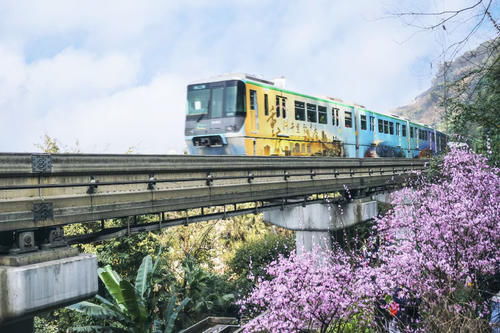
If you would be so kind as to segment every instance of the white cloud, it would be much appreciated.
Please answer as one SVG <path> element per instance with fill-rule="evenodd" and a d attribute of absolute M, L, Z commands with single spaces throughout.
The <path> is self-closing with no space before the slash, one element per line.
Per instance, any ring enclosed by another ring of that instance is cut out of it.
<path fill-rule="evenodd" d="M 398 19 L 381 19 L 387 8 L 394 11 L 446 9 L 434 1 L 385 0 L 384 7 L 378 1 L 362 0 L 348 2 L 330 1 L 212 1 L 190 0 L 186 1 L 136 0 L 87 1 L 65 0 L 31 1 L 4 0 L 0 5 L 0 151 L 31 151 L 45 132 L 68 145 L 79 139 L 82 150 L 89 152 L 123 152 L 133 145 L 140 152 L 162 153 L 172 150 L 182 152 L 185 103 L 185 87 L 188 81 L 222 73 L 239 71 L 260 74 L 268 78 L 287 76 L 287 87 L 308 93 L 333 95 L 348 101 L 355 101 L 382 112 L 408 101 L 427 87 L 432 75 L 429 62 L 433 61 L 435 71 L 443 35 L 436 43 L 435 35 L 423 33 L 408 39 L 415 30 L 406 26 Z M 463 6 L 468 0 L 447 1 L 447 8 Z"/>
<path fill-rule="evenodd" d="M 63 108 L 54 109 L 44 121 L 47 131 L 57 138 L 61 138 L 68 142 L 79 141 L 82 150 L 87 152 L 101 152 L 124 153 L 130 147 L 141 153 L 164 153 L 174 150 L 182 154 L 184 130 L 183 126 L 185 114 L 185 83 L 181 78 L 164 75 L 159 75 L 146 85 L 125 89 L 106 97 L 98 98 L 80 103 L 73 106 L 73 112 L 68 116 Z"/>
<path fill-rule="evenodd" d="M 0 142 L 0 150 L 4 151 L 14 149 L 33 150 L 33 143 L 38 142 L 40 136 L 46 133 L 52 136 L 58 126 L 67 128 L 71 117 L 76 113 L 80 112 L 77 106 L 94 99 L 107 97 L 119 91 L 136 85 L 140 65 L 136 57 L 116 53 L 99 56 L 83 50 L 78 51 L 70 49 L 64 51 L 49 59 L 43 59 L 29 64 L 25 63 L 21 53 L 12 48 L 3 45 L 0 49 L 0 113 L 2 120 L 2 135 L 9 139 Z M 56 117 L 52 117 L 54 110 L 59 110 Z M 62 142 L 66 138 L 60 138 Z M 46 121 L 50 118 L 51 122 Z"/>

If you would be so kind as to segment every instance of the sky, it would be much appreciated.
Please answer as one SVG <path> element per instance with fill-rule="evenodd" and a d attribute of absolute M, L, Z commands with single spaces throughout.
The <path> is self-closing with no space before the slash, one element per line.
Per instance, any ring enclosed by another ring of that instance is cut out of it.
<path fill-rule="evenodd" d="M 38 1 L 0 0 L 0 152 L 36 152 L 45 135 L 55 138 L 64 149 L 92 153 L 124 153 L 130 149 L 136 153 L 152 154 L 183 153 L 186 85 L 190 82 L 225 73 L 242 72 L 258 75 L 266 79 L 285 76 L 288 89 L 319 96 L 326 95 L 361 104 L 375 111 L 388 112 L 395 107 L 407 104 L 428 88 L 440 62 L 444 61 L 443 50 L 471 29 L 475 21 L 459 18 L 448 23 L 447 29 L 422 30 L 413 26 L 419 23 L 432 23 L 434 18 L 397 17 L 391 14 L 412 11 L 426 12 L 464 8 L 477 0 L 352 0 L 348 1 L 328 0 L 222 0 L 144 1 L 112 0 L 102 1 L 52 0 Z M 493 26 L 486 21 L 465 46 L 467 50 L 492 37 Z M 491 8 L 493 16 L 499 18 L 498 0 L 493 0 Z"/>

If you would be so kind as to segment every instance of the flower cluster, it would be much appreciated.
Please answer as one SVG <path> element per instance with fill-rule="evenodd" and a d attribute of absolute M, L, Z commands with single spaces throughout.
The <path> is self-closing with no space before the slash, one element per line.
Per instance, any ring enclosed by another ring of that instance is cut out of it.
<path fill-rule="evenodd" d="M 489 167 L 485 158 L 470 151 L 466 148 L 453 148 L 443 161 L 441 172 L 441 182 L 431 184 L 423 182 L 419 188 L 407 188 L 395 193 L 393 200 L 394 209 L 384 217 L 377 221 L 377 229 L 379 237 L 384 240 L 383 247 L 379 252 L 384 265 L 380 268 L 396 277 L 393 282 L 421 293 L 440 295 L 452 291 L 457 282 L 471 284 L 477 283 L 482 276 L 495 274 L 495 270 L 499 270 L 500 250 L 500 183 L 499 170 Z"/>
<path fill-rule="evenodd" d="M 263 315 L 256 318 L 247 325 L 246 331 L 251 332 L 264 330 L 272 332 L 294 332 L 306 329 L 316 329 L 324 333 L 328 327 L 333 327 L 345 324 L 348 320 L 356 317 L 358 321 L 363 321 L 365 315 L 373 309 L 376 289 L 370 275 L 365 272 L 368 266 L 364 266 L 359 262 L 355 262 L 340 249 L 336 248 L 330 251 L 305 253 L 297 256 L 294 252 L 289 258 L 282 258 L 269 266 L 267 272 L 273 279 L 269 281 L 260 281 L 254 290 L 243 303 L 251 307 L 255 314 L 265 311 Z"/>
<path fill-rule="evenodd" d="M 273 278 L 269 281 L 260 281 L 250 295 L 241 303 L 253 311 L 254 316 L 263 312 L 246 326 L 246 331 L 293 332 L 309 329 L 325 332 L 331 327 L 340 332 L 344 324 L 350 321 L 365 326 L 374 325 L 377 320 L 376 309 L 380 308 L 383 295 L 394 295 L 390 304 L 385 303 L 385 307 L 399 316 L 405 309 L 395 302 L 410 304 L 417 316 L 413 315 L 413 328 L 434 329 L 432 317 L 444 313 L 448 319 L 454 315 L 460 318 L 458 331 L 463 328 L 465 318 L 480 318 L 487 313 L 486 301 L 490 296 L 485 291 L 487 278 L 500 274 L 500 184 L 499 169 L 488 166 L 486 158 L 472 152 L 466 147 L 454 147 L 443 159 L 439 180 L 431 183 L 422 178 L 418 186 L 403 189 L 393 194 L 393 209 L 377 220 L 374 228 L 376 241 L 362 254 L 348 255 L 338 247 L 329 252 L 316 252 L 282 258 L 269 266 L 267 272 Z"/>

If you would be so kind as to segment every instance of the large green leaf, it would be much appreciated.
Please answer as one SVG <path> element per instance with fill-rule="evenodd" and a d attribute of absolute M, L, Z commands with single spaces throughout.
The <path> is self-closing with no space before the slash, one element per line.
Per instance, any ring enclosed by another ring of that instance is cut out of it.
<path fill-rule="evenodd" d="M 186 297 L 179 305 L 174 311 L 173 308 L 175 305 L 176 297 L 177 296 L 173 295 L 170 300 L 169 304 L 165 313 L 165 329 L 163 333 L 172 333 L 174 328 L 175 322 L 179 313 L 180 313 L 185 306 L 190 300 L 190 298 Z"/>
<path fill-rule="evenodd" d="M 124 299 L 120 285 L 121 279 L 117 275 L 108 264 L 104 269 L 100 268 L 98 270 L 98 274 L 100 278 L 103 282 L 106 288 L 111 295 L 120 307 L 120 308 L 125 309 L 125 304 Z"/>
<path fill-rule="evenodd" d="M 162 247 L 160 246 L 157 256 L 157 258 L 152 268 L 151 274 L 154 274 L 156 271 L 158 265 L 160 261 L 160 257 L 162 252 Z"/>
<path fill-rule="evenodd" d="M 83 313 L 97 319 L 119 319 L 122 317 L 121 314 L 108 308 L 86 301 L 84 301 L 68 306 L 67 308 L 78 312 Z"/>
<path fill-rule="evenodd" d="M 133 287 L 131 283 L 125 280 L 120 281 L 120 286 L 126 307 L 128 313 L 136 323 L 142 323 L 147 321 L 148 317 L 147 311 L 143 303 L 139 298 L 134 287 Z"/>
<path fill-rule="evenodd" d="M 152 266 L 152 259 L 150 255 L 146 255 L 148 256 L 144 257 L 141 265 L 138 271 L 136 278 L 135 284 L 135 288 L 141 298 L 144 296 L 144 292 L 145 292 L 149 285 L 149 281 L 151 276 L 153 264 Z"/>
<path fill-rule="evenodd" d="M 129 321 L 129 319 L 124 312 L 124 310 L 119 306 L 100 296 L 101 295 L 96 295 L 95 297 L 101 302 L 103 307 L 115 312 L 116 314 L 120 316 L 119 319 L 122 323 L 123 322 Z"/>

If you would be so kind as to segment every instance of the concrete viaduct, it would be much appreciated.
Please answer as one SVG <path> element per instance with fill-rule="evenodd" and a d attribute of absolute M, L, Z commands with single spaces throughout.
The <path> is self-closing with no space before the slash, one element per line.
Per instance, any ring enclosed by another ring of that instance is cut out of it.
<path fill-rule="evenodd" d="M 44 311 L 74 303 L 93 296 L 97 291 L 97 259 L 95 255 L 81 254 L 67 244 L 95 241 L 173 226 L 239 215 L 263 212 L 266 221 L 297 232 L 297 250 L 309 250 L 323 239 L 329 239 L 330 232 L 373 218 L 377 213 L 376 200 L 384 200 L 387 192 L 406 183 L 414 172 L 424 170 L 426 160 L 398 159 L 347 159 L 324 157 L 259 157 L 158 155 L 4 154 L 0 155 L 0 331 L 32 332 L 33 328 L 33 316 Z M 130 217 L 131 224 L 122 228 L 103 229 L 93 234 L 65 237 L 62 227 L 67 224 L 102 221 L 120 217 Z M 157 221 L 145 224 L 133 223 L 135 216 L 157 214 Z M 185 217 L 171 220 L 165 218 L 165 212 L 185 211 Z M 344 200 L 346 188 L 354 200 Z"/>

